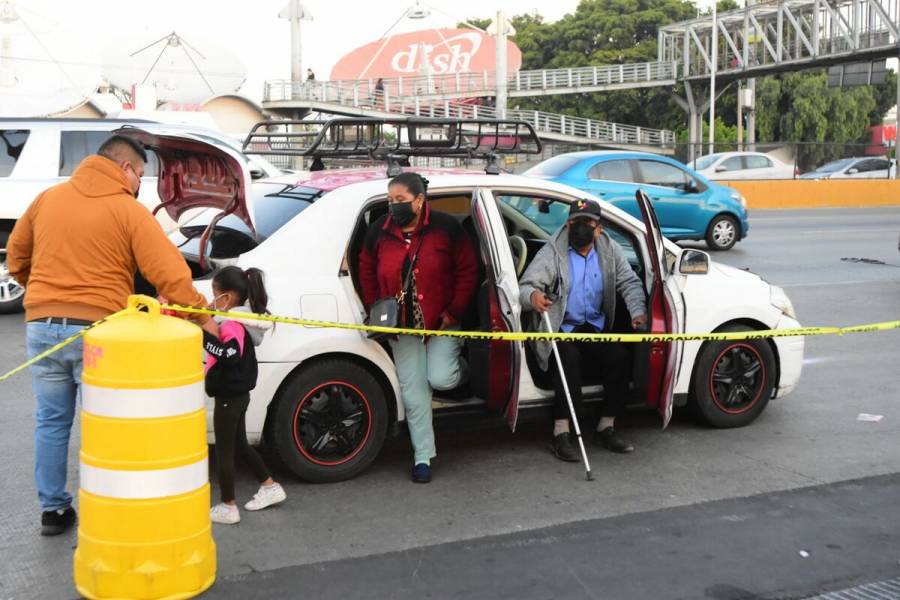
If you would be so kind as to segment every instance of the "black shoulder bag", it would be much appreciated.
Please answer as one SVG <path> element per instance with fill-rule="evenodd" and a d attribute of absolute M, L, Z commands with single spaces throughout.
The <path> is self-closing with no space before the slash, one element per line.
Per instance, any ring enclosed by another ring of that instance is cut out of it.
<path fill-rule="evenodd" d="M 397 295 L 383 298 L 376 301 L 370 309 L 368 321 L 368 325 L 373 326 L 397 328 L 400 322 L 400 311 L 404 303 L 411 281 L 411 277 L 421 246 L 421 239 L 410 261 L 406 274 L 403 278 L 401 287 Z M 382 341 L 392 334 L 369 331 L 367 335 L 368 338 Z"/>

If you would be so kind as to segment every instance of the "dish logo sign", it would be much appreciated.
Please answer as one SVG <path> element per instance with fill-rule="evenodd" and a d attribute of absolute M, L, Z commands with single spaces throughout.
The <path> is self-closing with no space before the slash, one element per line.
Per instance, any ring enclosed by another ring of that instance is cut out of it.
<path fill-rule="evenodd" d="M 386 43 L 382 40 L 370 43 L 351 52 L 338 61 L 331 73 L 331 80 L 364 79 L 450 75 L 468 72 L 495 71 L 495 38 L 480 32 L 468 29 L 433 29 L 394 36 Z M 507 41 L 508 71 L 513 72 L 519 69 L 522 61 L 521 52 L 513 42 Z"/>

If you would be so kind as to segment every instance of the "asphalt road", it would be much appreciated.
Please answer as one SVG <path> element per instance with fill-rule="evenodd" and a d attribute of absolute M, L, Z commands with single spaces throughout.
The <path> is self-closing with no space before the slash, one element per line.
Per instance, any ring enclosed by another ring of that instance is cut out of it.
<path fill-rule="evenodd" d="M 408 482 L 409 445 L 403 438 L 391 442 L 370 470 L 351 482 L 311 486 L 282 477 L 290 499 L 283 505 L 257 514 L 245 513 L 238 527 L 215 527 L 220 577 L 207 598 L 299 597 L 434 598 L 798 598 L 900 575 L 900 493 L 900 368 L 900 331 L 881 334 L 810 338 L 801 387 L 788 398 L 772 403 L 752 427 L 726 431 L 706 429 L 679 415 L 663 434 L 652 414 L 629 414 L 624 429 L 637 446 L 635 454 L 621 457 L 590 449 L 597 481 L 585 483 L 580 465 L 557 462 L 545 449 L 548 423 L 529 424 L 513 436 L 502 429 L 439 432 L 434 483 L 421 487 Z M 786 288 L 804 325 L 847 325 L 900 318 L 900 256 L 897 252 L 899 208 L 757 212 L 751 215 L 751 235 L 730 252 L 716 254 L 713 259 L 749 269 Z M 31 477 L 33 405 L 27 376 L 0 385 L 4 432 L 0 439 L 0 480 L 6 481 L 0 528 L 0 598 L 72 598 L 71 560 L 75 534 L 49 540 L 38 537 L 38 510 Z M 24 329 L 18 317 L 0 317 L 0 372 L 16 364 L 24 354 Z M 255 486 L 246 472 L 238 480 L 238 497 L 251 496 Z M 857 421 L 859 412 L 885 416 L 879 423 Z M 841 258 L 872 258 L 889 264 L 847 262 Z"/>

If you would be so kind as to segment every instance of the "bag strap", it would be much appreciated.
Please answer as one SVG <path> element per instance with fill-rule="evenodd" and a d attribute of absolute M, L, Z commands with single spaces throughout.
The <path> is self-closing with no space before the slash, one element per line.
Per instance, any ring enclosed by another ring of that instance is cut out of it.
<path fill-rule="evenodd" d="M 423 241 L 424 234 L 420 234 L 417 240 L 416 246 L 411 258 L 409 266 L 404 277 L 403 276 L 402 285 L 398 295 L 401 299 L 405 294 L 411 282 L 411 276 L 418 258 L 418 254 Z"/>

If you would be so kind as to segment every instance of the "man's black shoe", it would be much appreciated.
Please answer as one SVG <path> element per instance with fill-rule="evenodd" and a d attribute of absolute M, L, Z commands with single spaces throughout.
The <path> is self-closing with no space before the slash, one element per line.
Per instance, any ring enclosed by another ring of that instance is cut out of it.
<path fill-rule="evenodd" d="M 634 446 L 620 437 L 616 432 L 613 427 L 608 427 L 600 431 L 595 432 L 593 440 L 595 444 L 605 448 L 616 453 L 630 453 L 634 451 Z"/>
<path fill-rule="evenodd" d="M 551 447 L 551 451 L 558 459 L 569 462 L 577 462 L 580 460 L 577 452 L 571 441 L 571 437 L 569 433 L 561 433 L 553 437 Z"/>
<path fill-rule="evenodd" d="M 76 511 L 70 506 L 63 509 L 43 512 L 41 518 L 41 535 L 48 536 L 60 535 L 75 523 L 76 519 Z"/>

